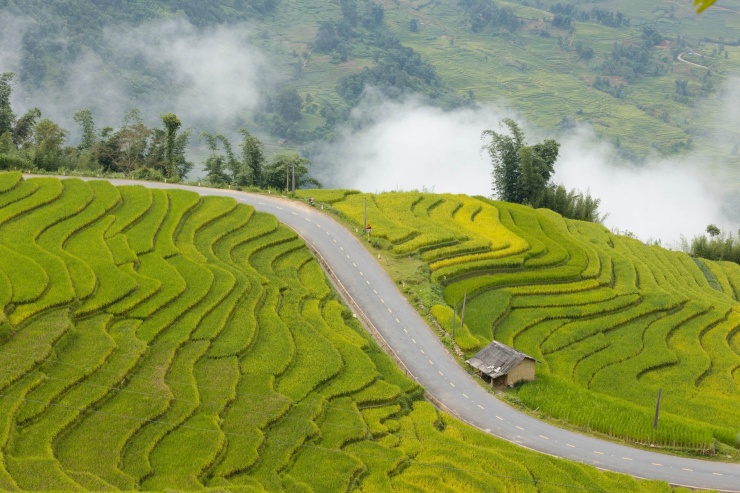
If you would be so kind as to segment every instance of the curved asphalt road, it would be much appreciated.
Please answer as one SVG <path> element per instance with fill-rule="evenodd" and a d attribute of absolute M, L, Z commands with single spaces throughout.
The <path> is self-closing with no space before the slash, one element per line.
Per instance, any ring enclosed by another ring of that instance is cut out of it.
<path fill-rule="evenodd" d="M 643 478 L 661 479 L 675 485 L 740 493 L 740 465 L 678 457 L 637 449 L 564 430 L 521 413 L 493 396 L 472 379 L 449 354 L 436 335 L 403 296 L 378 263 L 355 235 L 327 215 L 306 205 L 275 197 L 224 190 L 120 180 L 109 180 L 115 184 L 143 184 L 150 187 L 188 189 L 203 195 L 228 196 L 278 217 L 280 221 L 300 234 L 320 256 L 351 302 L 373 326 L 415 379 L 425 388 L 430 396 L 457 417 L 491 434 L 540 452 L 593 465 L 597 467 Z"/>

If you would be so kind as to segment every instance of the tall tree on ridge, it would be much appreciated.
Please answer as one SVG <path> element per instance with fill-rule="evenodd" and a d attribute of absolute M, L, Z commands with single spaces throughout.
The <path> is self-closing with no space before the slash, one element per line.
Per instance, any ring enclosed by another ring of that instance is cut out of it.
<path fill-rule="evenodd" d="M 7 132 L 12 134 L 15 117 L 10 104 L 10 97 L 12 93 L 12 88 L 11 83 L 15 75 L 13 72 L 6 72 L 1 74 L 0 75 L 0 136 Z"/>
<path fill-rule="evenodd" d="M 240 145 L 242 152 L 241 170 L 238 176 L 233 176 L 237 185 L 259 187 L 263 186 L 263 170 L 265 161 L 263 145 L 261 141 L 250 134 L 247 130 L 242 128 L 238 131 L 244 136 Z"/>

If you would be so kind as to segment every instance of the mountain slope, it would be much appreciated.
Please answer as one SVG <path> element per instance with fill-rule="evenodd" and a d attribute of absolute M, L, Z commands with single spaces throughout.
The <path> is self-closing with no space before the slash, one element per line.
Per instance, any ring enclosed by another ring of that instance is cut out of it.
<path fill-rule="evenodd" d="M 374 247 L 393 258 L 391 274 L 415 303 L 450 332 L 453 324 L 452 307 L 457 308 L 455 342 L 469 357 L 494 338 L 538 359 L 538 381 L 524 385 L 513 394 L 527 406 L 549 416 L 622 439 L 654 445 L 714 451 L 717 441 L 736 448 L 740 422 L 738 394 L 740 379 L 740 266 L 734 263 L 705 261 L 611 233 L 602 225 L 565 219 L 551 211 L 461 195 L 410 193 L 365 194 L 337 191 L 300 191 L 328 204 L 331 210 L 350 221 L 350 227 L 361 227 L 367 203 L 367 221 L 371 224 Z M 656 431 L 652 427 L 656 396 L 662 387 L 661 425 Z"/>
<path fill-rule="evenodd" d="M 610 491 L 671 491 L 665 483 L 640 481 L 534 453 L 492 438 L 440 413 L 420 398 L 418 386 L 398 371 L 335 297 L 321 270 L 303 243 L 273 217 L 226 198 L 202 197 L 190 192 L 112 186 L 105 182 L 22 178 L 15 172 L 0 174 L 0 243 L 3 250 L 0 289 L 3 312 L 0 336 L 2 431 L 0 486 L 5 490 L 200 490 L 211 488 L 251 491 L 443 490 L 447 491 L 496 490 L 546 491 L 595 487 Z"/>

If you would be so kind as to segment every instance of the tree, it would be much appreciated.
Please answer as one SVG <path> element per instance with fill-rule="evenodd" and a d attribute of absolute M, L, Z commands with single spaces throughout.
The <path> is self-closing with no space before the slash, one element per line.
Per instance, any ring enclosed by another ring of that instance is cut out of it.
<path fill-rule="evenodd" d="M 265 161 L 263 145 L 261 141 L 252 135 L 245 129 L 238 130 L 244 136 L 240 145 L 242 152 L 242 164 L 239 174 L 234 176 L 235 180 L 239 185 L 260 187 L 263 186 L 263 169 Z"/>
<path fill-rule="evenodd" d="M 490 137 L 491 142 L 483 147 L 490 155 L 493 167 L 493 191 L 498 198 L 504 201 L 521 203 L 523 198 L 520 188 L 520 181 L 521 171 L 518 151 L 524 144 L 524 134 L 518 125 L 513 120 L 506 118 L 499 124 L 507 126 L 511 135 L 500 134 L 491 130 L 485 130 L 482 134 L 482 138 Z"/>
<path fill-rule="evenodd" d="M 0 75 L 0 136 L 7 132 L 8 133 L 12 134 L 13 124 L 15 117 L 10 104 L 10 97 L 12 93 L 12 88 L 11 83 L 15 74 L 11 72 L 6 72 L 1 74 Z"/>
<path fill-rule="evenodd" d="M 102 146 L 107 154 L 103 167 L 108 171 L 130 172 L 137 168 L 142 167 L 149 152 L 149 146 L 152 135 L 152 131 L 145 125 L 138 109 L 132 109 L 124 116 L 123 126 L 113 134 L 111 129 L 104 129 L 101 134 L 103 138 L 108 137 L 108 141 Z"/>
<path fill-rule="evenodd" d="M 490 143 L 482 147 L 490 154 L 493 167 L 493 190 L 500 200 L 519 203 L 532 203 L 545 189 L 553 172 L 553 166 L 558 156 L 559 143 L 554 140 L 548 139 L 542 143 L 527 147 L 523 132 L 516 122 L 510 119 L 503 119 L 500 125 L 508 127 L 509 134 L 504 134 L 489 130 L 483 131 L 482 138 L 490 138 Z"/>
<path fill-rule="evenodd" d="M 30 140 L 34 132 L 34 129 L 37 123 L 37 120 L 41 118 L 41 111 L 37 108 L 32 108 L 16 121 L 12 133 L 12 139 L 16 148 L 19 149 L 30 146 Z"/>
<path fill-rule="evenodd" d="M 321 53 L 330 53 L 338 46 L 341 40 L 337 33 L 334 23 L 330 21 L 323 21 L 320 25 L 313 45 L 316 50 Z"/>
<path fill-rule="evenodd" d="M 309 184 L 320 187 L 319 182 L 314 179 L 307 176 L 308 172 L 308 167 L 311 163 L 311 161 L 297 154 L 294 153 L 290 154 L 278 154 L 269 165 L 265 167 L 264 180 L 264 186 L 286 190 L 286 177 L 288 180 L 288 188 L 292 187 L 293 168 L 295 170 L 295 182 L 297 188 Z"/>
<path fill-rule="evenodd" d="M 524 146 L 520 148 L 518 153 L 521 167 L 520 186 L 523 196 L 527 198 L 530 203 L 543 191 L 549 182 L 551 176 L 554 171 L 553 165 L 557 158 L 560 144 L 553 140 L 547 140 L 543 143 L 532 146 Z"/>
<path fill-rule="evenodd" d="M 92 148 L 96 141 L 94 120 L 91 112 L 87 107 L 75 113 L 74 118 L 73 116 L 75 122 L 81 126 L 82 134 L 80 143 L 77 149 L 84 150 L 88 150 Z"/>
<path fill-rule="evenodd" d="M 536 208 L 542 207 L 550 209 L 566 217 L 593 222 L 600 222 L 607 216 L 601 216 L 598 210 L 600 199 L 591 197 L 590 193 L 583 194 L 574 190 L 568 191 L 564 186 L 551 183 L 550 181 L 559 152 L 560 145 L 556 140 L 549 139 L 534 145 L 526 145 L 525 135 L 517 123 L 510 119 L 503 119 L 500 124 L 508 129 L 508 134 L 487 130 L 482 133 L 482 138 L 490 138 L 490 142 L 482 147 L 490 154 L 493 167 L 493 190 L 499 200 L 531 205 Z"/>
<path fill-rule="evenodd" d="M 721 231 L 720 230 L 717 226 L 713 224 L 709 224 L 706 229 L 706 232 L 713 238 L 715 238 L 720 235 Z"/>
<path fill-rule="evenodd" d="M 279 92 L 275 99 L 275 112 L 286 122 L 298 122 L 302 119 L 301 111 L 303 103 L 302 99 L 295 89 L 286 88 Z"/>
<path fill-rule="evenodd" d="M 43 119 L 34 127 L 34 136 L 33 140 L 35 147 L 33 160 L 35 165 L 40 168 L 47 170 L 54 170 L 58 168 L 67 134 L 65 130 L 60 127 L 55 123 L 48 119 Z"/>
<path fill-rule="evenodd" d="M 561 184 L 548 184 L 542 192 L 531 205 L 536 208 L 548 208 L 568 218 L 599 223 L 603 222 L 609 214 L 600 215 L 599 211 L 600 199 L 591 197 L 589 190 L 584 194 L 574 189 L 568 190 Z"/>
<path fill-rule="evenodd" d="M 165 128 L 165 151 L 164 156 L 166 164 L 166 176 L 175 179 L 179 178 L 177 168 L 178 157 L 177 152 L 178 131 L 182 124 L 178 117 L 172 113 L 168 113 L 161 116 L 161 119 Z"/>
<path fill-rule="evenodd" d="M 211 155 L 205 160 L 204 167 L 207 172 L 207 178 L 211 183 L 218 184 L 226 183 L 230 181 L 226 172 L 227 158 L 218 153 L 218 148 L 219 140 L 224 137 L 220 135 L 215 136 L 207 132 L 202 132 L 197 140 L 205 139 L 209 150 L 211 151 Z"/>
<path fill-rule="evenodd" d="M 356 0 L 340 0 L 340 6 L 343 19 L 349 23 L 353 27 L 357 24 L 358 16 L 357 4 Z"/>

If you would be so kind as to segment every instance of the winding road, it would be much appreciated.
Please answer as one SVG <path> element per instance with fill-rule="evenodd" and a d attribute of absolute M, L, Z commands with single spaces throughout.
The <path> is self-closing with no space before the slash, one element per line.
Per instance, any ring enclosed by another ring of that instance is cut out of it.
<path fill-rule="evenodd" d="M 501 401 L 489 393 L 458 365 L 423 319 L 407 301 L 373 256 L 354 234 L 327 215 L 307 205 L 273 196 L 178 185 L 117 180 L 109 180 L 116 185 L 142 184 L 149 187 L 188 189 L 203 195 L 227 196 L 276 216 L 284 224 L 302 236 L 331 275 L 345 298 L 383 342 L 392 355 L 401 361 L 407 372 L 424 387 L 433 401 L 458 418 L 491 434 L 540 452 L 643 478 L 660 479 L 675 485 L 740 493 L 740 465 L 679 457 L 633 448 L 558 428 L 522 413 Z"/>

